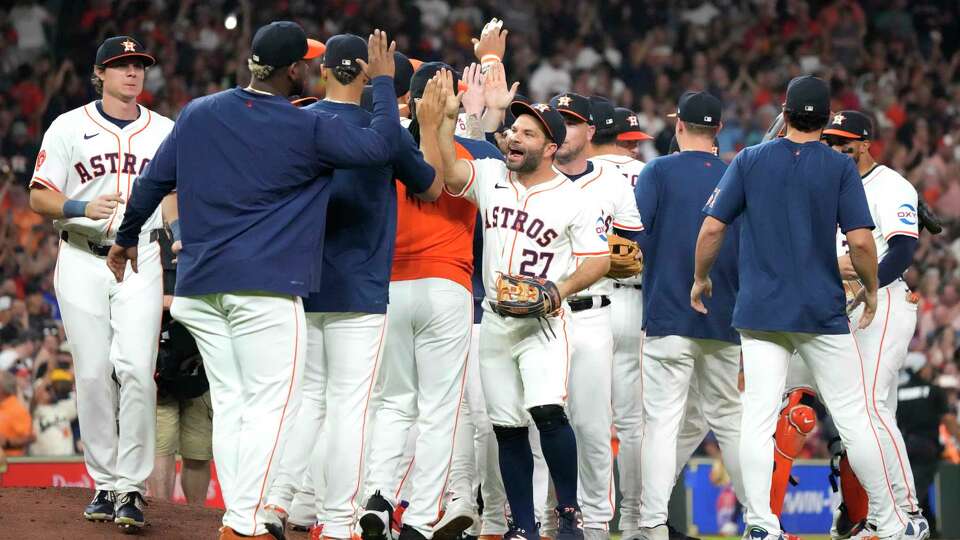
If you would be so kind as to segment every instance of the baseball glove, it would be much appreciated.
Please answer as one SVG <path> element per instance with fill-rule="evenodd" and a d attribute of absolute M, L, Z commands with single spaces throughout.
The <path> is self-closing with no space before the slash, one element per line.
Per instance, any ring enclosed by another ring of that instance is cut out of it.
<path fill-rule="evenodd" d="M 490 303 L 494 312 L 504 317 L 525 318 L 539 318 L 551 316 L 561 309 L 561 300 L 559 292 L 555 284 L 549 280 L 515 275 L 500 274 L 497 279 L 496 287 L 497 291 L 497 300 Z"/>
<path fill-rule="evenodd" d="M 859 280 L 846 280 L 841 283 L 843 283 L 846 300 L 847 313 L 852 311 L 854 307 L 854 303 L 859 293 L 864 287 Z"/>
<path fill-rule="evenodd" d="M 920 199 L 918 203 L 918 212 L 920 228 L 928 230 L 932 234 L 936 235 L 941 233 L 943 229 L 940 218 L 930 209 L 923 199 Z"/>
<path fill-rule="evenodd" d="M 608 234 L 608 243 L 610 251 L 610 269 L 605 276 L 616 279 L 626 278 L 634 276 L 642 272 L 643 268 L 642 254 L 637 243 L 626 238 L 613 234 Z"/>

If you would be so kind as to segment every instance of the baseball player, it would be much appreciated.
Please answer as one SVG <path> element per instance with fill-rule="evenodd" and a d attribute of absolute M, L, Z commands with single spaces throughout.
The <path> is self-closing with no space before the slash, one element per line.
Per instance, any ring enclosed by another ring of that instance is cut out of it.
<path fill-rule="evenodd" d="M 579 502 L 583 513 L 584 535 L 590 540 L 602 540 L 609 536 L 608 525 L 614 514 L 612 493 L 613 477 L 613 452 L 611 448 L 613 352 L 610 309 L 613 280 L 604 278 L 567 299 L 573 330 L 571 336 L 573 349 L 569 378 L 569 409 L 571 422 L 578 442 Z M 595 101 L 593 107 L 589 98 L 573 93 L 565 93 L 553 97 L 549 104 L 564 117 L 566 133 L 563 144 L 556 152 L 556 168 L 571 180 L 584 196 L 592 198 L 599 207 L 601 214 L 596 226 L 605 239 L 613 234 L 623 237 L 631 237 L 644 230 L 633 193 L 617 168 L 612 165 L 598 164 L 587 159 L 591 152 L 591 140 L 596 133 L 607 134 L 613 129 L 613 111 L 608 102 Z M 591 108 L 603 111 L 602 118 L 594 118 Z"/>
<path fill-rule="evenodd" d="M 640 480 L 639 443 L 642 432 L 643 409 L 640 394 L 640 352 L 642 331 L 638 321 L 642 321 L 642 284 L 640 276 L 619 278 L 612 282 L 610 313 L 613 348 L 612 402 L 613 421 L 619 442 L 617 461 L 619 475 L 620 503 L 620 529 L 625 539 L 638 533 L 638 517 Z M 613 113 L 612 129 L 595 133 L 591 142 L 592 156 L 590 160 L 594 165 L 612 168 L 620 173 L 625 184 L 632 191 L 644 166 L 644 162 L 634 159 L 631 149 L 637 142 L 653 138 L 641 131 L 636 115 L 627 109 L 616 107 Z M 594 106 L 595 122 L 605 124 L 606 119 L 596 119 L 601 115 Z"/>
<path fill-rule="evenodd" d="M 143 526 L 143 493 L 154 462 L 156 389 L 153 378 L 161 316 L 162 274 L 157 238 L 162 225 L 159 210 L 144 216 L 143 232 L 129 239 L 133 246 L 142 246 L 142 271 L 122 284 L 114 283 L 103 261 L 115 238 L 134 184 L 174 125 L 172 121 L 137 104 L 136 100 L 143 88 L 145 70 L 156 62 L 137 41 L 127 35 L 106 39 L 97 50 L 94 71 L 95 87 L 102 98 L 58 116 L 45 134 L 31 183 L 31 208 L 53 221 L 62 238 L 54 282 L 67 336 L 72 345 L 76 363 L 77 405 L 86 466 L 98 491 L 83 513 L 87 520 L 116 522 L 123 528 L 137 529 Z"/>
<path fill-rule="evenodd" d="M 372 411 L 370 401 L 387 343 L 387 309 L 390 260 L 395 236 L 396 178 L 421 200 L 430 201 L 438 197 L 443 186 L 428 161 L 440 167 L 435 131 L 421 140 L 425 154 L 421 154 L 416 141 L 402 130 L 401 144 L 387 167 L 336 170 L 333 175 L 323 245 L 320 287 L 305 300 L 308 342 L 303 406 L 294 427 L 298 444 L 287 446 L 282 458 L 279 480 L 271 491 L 269 508 L 284 518 L 311 459 L 322 466 L 325 490 L 317 495 L 321 503 L 318 518 L 328 538 L 350 538 L 358 509 L 356 499 L 362 486 L 367 431 L 365 426 Z M 366 77 L 357 59 L 367 60 L 367 44 L 359 36 L 344 34 L 332 36 L 326 44 L 322 70 L 327 89 L 326 98 L 306 109 L 334 114 L 358 126 L 369 126 L 371 114 L 359 106 Z M 322 428 L 325 434 L 318 444 L 312 443 Z"/>
<path fill-rule="evenodd" d="M 744 379 L 740 455 L 746 508 L 747 536 L 759 540 L 780 537 L 781 528 L 770 504 L 774 434 L 791 355 L 796 350 L 812 371 L 821 396 L 831 412 L 853 467 L 869 495 L 880 538 L 899 537 L 905 529 L 891 506 L 879 503 L 890 496 L 874 423 L 868 414 L 863 376 L 864 361 L 851 334 L 836 257 L 836 231 L 838 226 L 849 244 L 852 263 L 865 287 L 860 297 L 866 304 L 858 326 L 867 328 L 875 315 L 877 283 L 876 250 L 871 231 L 874 227 L 856 165 L 818 142 L 829 115 L 830 90 L 823 80 L 810 76 L 794 78 L 788 86 L 784 112 L 787 136 L 743 150 L 730 165 L 704 209 L 707 215 L 698 237 L 694 283 L 690 293 L 692 308 L 707 314 L 702 298 L 713 289 L 709 275 L 729 223 L 744 214 L 738 263 L 740 283 L 732 324 L 741 333 Z"/>
<path fill-rule="evenodd" d="M 853 158 L 861 176 L 872 218 L 877 227 L 873 231 L 879 263 L 878 268 L 879 289 L 878 293 L 877 316 L 869 326 L 855 331 L 854 335 L 864 360 L 864 380 L 868 395 L 868 410 L 876 427 L 882 448 L 887 477 L 892 487 L 898 511 L 908 521 L 904 537 L 921 538 L 929 537 L 929 526 L 920 512 L 911 468 L 902 436 L 896 422 L 898 372 L 903 366 L 910 342 L 916 329 L 918 301 L 901 277 L 912 262 L 920 227 L 918 196 L 915 188 L 897 172 L 875 162 L 869 151 L 874 126 L 869 117 L 858 111 L 842 111 L 832 116 L 830 123 L 823 132 L 823 139 L 830 147 Z M 841 276 L 844 280 L 857 280 L 845 239 L 838 234 L 838 251 Z M 863 516 L 845 516 L 845 522 L 856 525 Z M 855 505 L 866 509 L 866 499 Z M 843 492 L 845 501 L 849 492 L 861 491 L 848 489 Z M 868 529 L 874 516 L 866 516 Z M 838 531 L 838 537 L 852 531 Z"/>
<path fill-rule="evenodd" d="M 471 161 L 456 158 L 452 135 L 458 104 L 447 73 L 444 88 L 446 118 L 440 133 L 446 189 L 477 204 L 484 226 L 484 283 L 490 305 L 485 305 L 480 338 L 480 370 L 488 412 L 498 441 L 501 473 L 515 526 L 504 538 L 539 537 L 533 504 L 532 482 L 533 464 L 527 428 L 531 416 L 539 431 L 542 449 L 557 493 L 558 538 L 565 540 L 583 537 L 577 494 L 576 439 L 563 408 L 566 395 L 570 349 L 567 309 L 560 301 L 590 286 L 609 270 L 609 258 L 603 230 L 598 228 L 600 210 L 569 179 L 553 170 L 554 155 L 563 143 L 566 129 L 561 114 L 547 105 L 516 102 L 510 108 L 516 117 L 506 163 L 490 159 Z M 542 315 L 535 320 L 519 320 L 505 314 L 522 315 L 528 293 L 540 300 L 532 313 Z M 529 291 L 514 275 L 531 278 Z"/>
<path fill-rule="evenodd" d="M 472 244 L 477 211 L 473 205 L 445 194 L 431 204 L 411 199 L 409 186 L 400 190 L 396 247 L 390 279 L 390 305 L 377 425 L 370 442 L 365 511 L 359 522 L 363 539 L 383 538 L 388 533 L 393 509 L 398 506 L 401 486 L 409 495 L 403 515 L 400 538 L 414 540 L 418 538 L 453 538 L 472 525 L 477 518 L 469 491 L 447 505 L 441 516 L 452 464 L 454 436 L 458 429 L 465 386 L 465 369 L 470 346 L 473 311 L 471 276 L 473 267 Z M 409 130 L 422 141 L 436 138 L 443 110 L 433 107 L 420 108 L 417 103 L 430 79 L 448 65 L 432 61 L 421 65 L 411 79 L 409 108 L 412 120 Z M 457 137 L 457 154 L 466 157 L 502 157 L 491 144 Z M 401 443 L 414 426 L 416 431 L 412 462 L 405 474 L 399 464 L 404 450 Z M 398 475 L 404 477 L 402 486 L 397 484 Z"/>
<path fill-rule="evenodd" d="M 736 491 L 742 494 L 738 455 L 741 408 L 737 386 L 740 356 L 739 337 L 730 325 L 737 290 L 736 231 L 726 239 L 710 277 L 715 285 L 707 315 L 690 310 L 685 296 L 692 283 L 693 261 L 691 257 L 703 217 L 702 206 L 717 185 L 727 166 L 711 151 L 715 135 L 721 126 L 721 101 L 706 92 L 687 92 L 680 99 L 675 130 L 681 152 L 652 160 L 642 171 L 636 187 L 636 201 L 643 217 L 647 237 L 644 243 L 647 264 L 644 274 L 644 334 L 641 351 L 642 391 L 644 418 L 641 458 L 640 539 L 668 540 L 667 517 L 669 500 L 675 479 L 677 444 L 691 384 L 696 384 L 706 421 L 717 437 Z"/>
<path fill-rule="evenodd" d="M 305 60 L 318 56 L 320 43 L 310 41 L 297 23 L 277 21 L 260 28 L 254 36 L 248 63 L 252 77 L 250 86 L 223 91 L 189 103 L 180 114 L 176 126 L 139 179 L 107 261 L 118 282 L 138 277 L 137 234 L 162 197 L 176 187 L 183 233 L 172 316 L 185 325 L 197 341 L 208 377 L 214 413 L 213 450 L 226 507 L 220 539 L 231 540 L 244 535 L 265 539 L 283 537 L 283 532 L 262 507 L 292 422 L 299 408 L 306 324 L 301 297 L 318 288 L 321 267 L 315 264 L 322 245 L 330 174 L 335 168 L 385 165 L 393 155 L 400 129 L 392 81 L 394 52 L 378 29 L 368 42 L 369 65 L 358 59 L 373 83 L 375 107 L 369 128 L 358 127 L 332 114 L 299 109 L 288 102 L 289 95 L 301 95 L 309 71 Z"/>

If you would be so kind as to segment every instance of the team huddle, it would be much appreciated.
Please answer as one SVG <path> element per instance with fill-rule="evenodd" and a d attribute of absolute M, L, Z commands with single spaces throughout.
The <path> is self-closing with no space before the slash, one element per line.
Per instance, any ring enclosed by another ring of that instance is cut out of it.
<path fill-rule="evenodd" d="M 341 33 L 320 44 L 292 22 L 274 22 L 256 31 L 248 61 L 251 84 L 196 99 L 173 122 L 135 103 L 152 58 L 131 36 L 108 38 L 97 52 L 94 79 L 103 98 L 59 117 L 45 134 L 31 186 L 31 205 L 62 231 L 55 288 L 76 363 L 78 410 L 86 465 L 97 490 L 83 517 L 135 532 L 145 525 L 143 504 L 154 453 L 156 392 L 153 381 L 163 291 L 157 237 L 168 227 L 176 244 L 178 281 L 170 313 L 196 340 L 209 381 L 213 413 L 213 452 L 226 509 L 218 538 L 283 538 L 288 527 L 339 540 L 509 539 L 606 540 L 617 508 L 623 539 L 688 538 L 667 525 L 668 503 L 679 472 L 710 430 L 715 434 L 747 523 L 745 538 L 774 540 L 785 535 L 778 520 L 794 460 L 818 420 L 813 408 L 821 400 L 842 439 L 841 496 L 832 538 L 928 538 L 896 420 L 896 378 L 916 326 L 917 301 L 902 279 L 924 226 L 937 233 L 910 183 L 869 155 L 872 121 L 861 111 L 831 113 L 829 87 L 820 78 L 799 76 L 788 86 L 781 122 L 770 141 L 742 150 L 729 165 L 716 156 L 715 138 L 722 125 L 723 103 L 704 91 L 681 95 L 676 111 L 675 152 L 645 164 L 635 158 L 638 143 L 648 138 L 634 113 L 601 97 L 564 93 L 538 104 L 519 97 L 503 66 L 507 32 L 495 18 L 475 41 L 476 63 L 464 68 L 407 59 L 379 29 L 367 39 Z M 325 99 L 302 99 L 311 60 L 322 58 Z"/>

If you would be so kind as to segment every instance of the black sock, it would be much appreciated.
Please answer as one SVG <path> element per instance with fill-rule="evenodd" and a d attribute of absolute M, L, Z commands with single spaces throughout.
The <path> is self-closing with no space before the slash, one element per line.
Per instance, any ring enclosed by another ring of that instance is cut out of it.
<path fill-rule="evenodd" d="M 549 425 L 538 426 L 539 430 L 542 451 L 555 487 L 559 508 L 579 508 L 577 500 L 578 471 L 576 439 L 572 427 L 568 422 L 550 422 Z"/>
<path fill-rule="evenodd" d="M 529 538 L 539 537 L 533 502 L 533 474 L 534 468 L 532 451 L 530 446 L 527 427 L 518 428 L 494 426 L 499 450 L 499 464 L 502 478 L 514 525 L 524 530 Z"/>

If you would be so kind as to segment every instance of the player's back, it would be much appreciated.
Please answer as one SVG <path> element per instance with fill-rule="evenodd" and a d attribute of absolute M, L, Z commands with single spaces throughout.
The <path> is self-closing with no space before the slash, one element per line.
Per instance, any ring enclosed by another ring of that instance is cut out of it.
<path fill-rule="evenodd" d="M 836 258 L 836 234 L 838 223 L 842 232 L 872 226 L 860 177 L 852 160 L 817 141 L 798 143 L 784 137 L 742 150 L 731 163 L 715 195 L 708 204 L 707 212 L 723 221 L 742 210 L 739 264 L 740 286 L 734 317 L 736 327 L 755 330 L 786 331 L 835 334 L 848 332 L 844 295 Z"/>
<path fill-rule="evenodd" d="M 689 292 L 693 282 L 696 243 L 704 217 L 702 208 L 714 191 L 728 165 L 709 152 L 686 151 L 654 159 L 646 165 L 640 179 L 637 198 L 646 232 L 644 243 L 646 264 L 643 275 L 645 327 L 649 336 L 680 335 L 693 338 L 716 339 L 737 342 L 739 337 L 730 325 L 738 286 L 737 260 L 738 226 L 736 221 L 725 238 L 710 276 L 713 282 L 713 296 L 705 301 L 710 312 L 705 317 L 689 308 Z"/>
<path fill-rule="evenodd" d="M 402 184 L 398 183 L 397 235 L 391 281 L 399 281 L 435 277 L 449 279 L 463 285 L 468 291 L 472 289 L 471 280 L 474 264 L 473 252 L 474 230 L 477 219 L 477 208 L 470 201 L 455 197 L 444 191 L 438 199 L 431 203 L 421 201 L 413 197 Z M 487 142 L 456 137 L 457 159 L 475 159 L 490 158 L 503 159 L 497 148 Z"/>
<path fill-rule="evenodd" d="M 178 294 L 202 294 L 215 292 L 218 272 L 225 272 L 235 278 L 231 288 L 297 292 L 307 290 L 320 274 L 299 262 L 303 257 L 316 251 L 319 232 L 323 230 L 325 216 L 322 210 L 329 182 L 316 180 L 332 170 L 317 158 L 316 146 L 324 144 L 317 136 L 318 113 L 304 111 L 292 106 L 282 97 L 255 94 L 235 88 L 193 100 L 182 111 L 172 135 L 176 138 L 178 199 L 181 217 L 190 227 L 184 227 L 183 250 L 179 256 Z M 251 266 L 263 265 L 254 272 Z"/>

